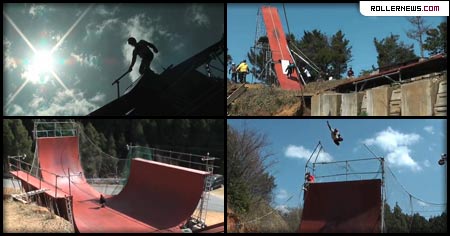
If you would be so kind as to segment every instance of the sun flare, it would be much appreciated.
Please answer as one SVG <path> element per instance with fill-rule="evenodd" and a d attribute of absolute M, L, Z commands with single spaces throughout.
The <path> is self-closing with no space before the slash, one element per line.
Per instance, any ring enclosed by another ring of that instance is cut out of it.
<path fill-rule="evenodd" d="M 54 61 L 50 51 L 45 50 L 41 50 L 36 53 L 33 59 L 32 66 L 33 67 L 35 68 L 38 73 L 47 73 L 52 71 L 54 66 Z"/>
<path fill-rule="evenodd" d="M 30 63 L 26 71 L 25 70 L 24 76 L 31 82 L 36 84 L 37 83 L 44 83 L 49 80 L 48 79 L 54 69 L 54 60 L 50 51 L 46 50 L 39 50 L 41 51 L 37 51 L 30 62 Z"/>

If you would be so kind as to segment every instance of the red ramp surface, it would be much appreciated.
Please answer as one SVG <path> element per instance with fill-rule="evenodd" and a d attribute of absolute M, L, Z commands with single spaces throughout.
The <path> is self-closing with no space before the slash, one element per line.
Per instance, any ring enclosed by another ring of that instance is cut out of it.
<path fill-rule="evenodd" d="M 113 197 L 107 196 L 106 208 L 99 207 L 99 200 L 100 194 L 86 182 L 80 163 L 78 147 L 78 137 L 53 137 L 51 138 L 37 138 L 39 165 L 44 170 L 63 176 L 67 176 L 70 168 L 70 191 L 73 197 L 73 212 L 75 228 L 77 232 L 181 232 L 179 226 L 185 223 L 194 211 L 202 194 L 204 179 L 209 173 L 137 158 L 132 160 L 129 179 L 127 184 L 119 195 Z M 42 170 L 42 179 L 50 184 L 57 184 L 58 190 L 58 196 L 64 194 L 69 195 L 69 178 L 65 177 L 57 177 Z M 11 172 L 24 181 L 27 176 L 15 172 Z M 35 180 L 31 185 L 39 189 L 39 182 Z M 55 190 L 46 194 L 55 195 Z"/>
<path fill-rule="evenodd" d="M 381 232 L 381 180 L 363 180 L 361 181 L 335 182 L 325 183 L 315 183 L 310 185 L 305 197 L 305 202 L 299 232 L 303 233 L 320 232 L 329 233 L 340 232 L 377 233 Z"/>
<path fill-rule="evenodd" d="M 277 9 L 276 7 L 263 6 L 261 10 L 262 10 L 263 19 L 266 27 L 267 35 L 272 54 L 272 59 L 275 63 L 275 71 L 279 82 L 282 89 L 291 90 L 298 90 L 303 89 L 297 80 L 292 79 L 288 79 L 286 73 L 283 69 L 281 63 L 278 62 L 281 60 L 286 60 L 293 61 L 288 50 L 287 42 L 286 38 Z M 297 75 L 297 72 L 294 72 L 293 75 Z"/>

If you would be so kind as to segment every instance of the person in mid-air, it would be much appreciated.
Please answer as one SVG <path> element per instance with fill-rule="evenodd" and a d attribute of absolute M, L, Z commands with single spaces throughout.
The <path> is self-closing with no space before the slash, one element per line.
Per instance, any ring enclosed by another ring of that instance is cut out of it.
<path fill-rule="evenodd" d="M 334 143 L 338 146 L 341 144 L 339 143 L 343 141 L 343 139 L 340 134 L 337 128 L 333 129 L 332 129 L 328 121 L 327 120 L 327 124 L 329 129 L 331 133 L 331 137 L 332 137 Z"/>
<path fill-rule="evenodd" d="M 158 49 L 152 44 L 144 40 L 140 40 L 138 43 L 135 38 L 131 37 L 128 40 L 128 44 L 129 44 L 134 47 L 132 61 L 129 70 L 131 72 L 134 65 L 136 61 L 136 57 L 138 54 L 141 58 L 141 64 L 139 68 L 139 72 L 141 75 L 150 70 L 150 66 L 151 62 L 153 59 L 154 55 L 150 49 L 151 48 L 156 53 L 158 53 Z"/>

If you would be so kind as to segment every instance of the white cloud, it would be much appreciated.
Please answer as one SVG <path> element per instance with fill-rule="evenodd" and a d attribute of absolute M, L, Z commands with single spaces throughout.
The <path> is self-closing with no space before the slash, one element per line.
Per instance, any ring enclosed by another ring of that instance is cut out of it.
<path fill-rule="evenodd" d="M 95 96 L 89 99 L 89 101 L 94 102 L 100 102 L 104 101 L 104 100 L 106 96 L 105 94 L 98 92 L 97 92 Z"/>
<path fill-rule="evenodd" d="M 430 167 L 431 165 L 430 166 L 430 161 L 429 160 L 425 160 L 423 164 L 424 164 L 425 167 Z"/>
<path fill-rule="evenodd" d="M 199 26 L 209 26 L 210 22 L 209 18 L 208 17 L 205 13 L 204 7 L 202 5 L 194 4 L 192 6 L 187 8 L 186 15 L 187 20 Z"/>
<path fill-rule="evenodd" d="M 103 5 L 98 5 L 95 12 L 101 16 L 108 17 L 115 15 L 119 10 L 119 9 L 118 5 L 111 9 L 105 9 L 107 8 Z"/>
<path fill-rule="evenodd" d="M 44 102 L 44 98 L 42 97 L 41 97 L 34 95 L 33 98 L 29 104 L 29 108 L 30 107 L 34 110 L 39 109 L 37 108 L 41 107 L 42 103 Z"/>
<path fill-rule="evenodd" d="M 283 189 L 281 189 L 281 191 L 280 189 L 276 195 L 276 198 L 279 199 L 284 200 L 282 199 L 287 199 L 288 195 L 287 191 Z"/>
<path fill-rule="evenodd" d="M 176 45 L 172 48 L 176 51 L 179 50 L 185 46 L 184 43 L 180 43 Z"/>
<path fill-rule="evenodd" d="M 82 54 L 78 54 L 73 53 L 69 54 L 82 66 L 86 66 L 91 67 L 97 69 L 99 69 L 98 65 L 98 57 L 94 55 L 81 53 Z"/>
<path fill-rule="evenodd" d="M 431 134 L 432 134 L 436 133 L 434 132 L 434 128 L 431 126 L 425 126 L 424 129 L 425 131 Z"/>
<path fill-rule="evenodd" d="M 288 206 L 286 205 L 278 205 L 274 208 L 280 211 L 281 213 L 286 214 L 289 212 Z"/>
<path fill-rule="evenodd" d="M 34 17 L 44 11 L 45 9 L 44 5 L 42 5 L 32 4 L 29 10 L 29 14 L 33 16 Z"/>
<path fill-rule="evenodd" d="M 285 155 L 286 157 L 303 159 L 307 160 L 311 157 L 312 151 L 302 146 L 289 145 L 286 149 L 285 151 Z M 333 160 L 333 157 L 329 154 L 325 152 L 321 151 L 317 159 L 318 162 L 329 162 Z"/>
<path fill-rule="evenodd" d="M 10 48 L 12 44 L 12 42 L 5 38 L 3 38 L 3 50 L 4 66 L 4 70 L 7 69 L 15 69 L 17 66 L 17 62 L 14 58 L 10 56 Z"/>
<path fill-rule="evenodd" d="M 86 115 L 98 107 L 91 103 L 86 99 L 84 98 L 84 94 L 81 92 L 75 93 L 75 90 L 66 90 L 64 91 L 58 92 L 52 104 L 47 108 L 38 110 L 37 115 L 47 116 L 50 115 Z"/>
<path fill-rule="evenodd" d="M 418 201 L 418 204 L 423 207 L 426 207 L 430 205 L 426 203 L 421 201 Z"/>
<path fill-rule="evenodd" d="M 408 134 L 402 133 L 393 129 L 389 126 L 387 129 L 380 132 L 375 135 L 375 137 L 364 140 L 363 143 L 369 146 L 374 145 L 379 147 L 383 150 L 388 153 L 386 157 L 387 162 L 393 166 L 400 167 L 407 167 L 414 171 L 419 171 L 422 169 L 416 161 L 414 161 L 410 154 L 411 152 L 409 146 L 418 142 L 421 138 L 418 134 L 412 133 Z"/>
<path fill-rule="evenodd" d="M 32 17 L 33 18 L 37 16 L 43 15 L 44 11 L 51 12 L 55 11 L 56 9 L 51 7 L 45 6 L 43 5 L 45 4 L 32 4 L 28 12 Z"/>
<path fill-rule="evenodd" d="M 6 115 L 11 116 L 20 116 L 25 115 L 25 113 L 22 107 L 16 104 L 13 104 L 8 106 L 5 112 Z"/>
<path fill-rule="evenodd" d="M 113 19 L 107 19 L 98 24 L 95 22 L 88 23 L 86 27 L 86 35 L 83 39 L 83 41 L 87 41 L 89 39 L 93 36 L 98 37 L 102 36 L 102 34 L 108 30 L 116 30 L 121 28 L 123 23 L 118 20 L 120 19 L 116 18 L 111 18 Z"/>

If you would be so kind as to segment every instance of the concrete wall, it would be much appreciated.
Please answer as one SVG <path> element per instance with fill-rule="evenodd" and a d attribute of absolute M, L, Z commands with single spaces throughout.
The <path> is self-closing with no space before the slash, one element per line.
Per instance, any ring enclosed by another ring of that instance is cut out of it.
<path fill-rule="evenodd" d="M 439 74 L 432 74 L 425 78 L 419 78 L 420 80 L 404 84 L 394 89 L 390 85 L 386 85 L 370 89 L 363 92 L 344 94 L 330 93 L 315 95 L 311 97 L 311 116 L 356 116 L 364 112 L 369 116 L 447 116 L 447 76 L 445 72 Z"/>
<path fill-rule="evenodd" d="M 341 98 L 341 94 L 322 94 L 320 99 L 321 99 L 320 103 L 321 107 L 321 115 L 324 116 L 340 116 Z"/>
<path fill-rule="evenodd" d="M 402 116 L 433 116 L 433 110 L 437 95 L 438 89 L 438 82 L 429 78 L 428 80 L 422 80 L 411 83 L 403 84 L 401 87 L 402 104 L 401 109 Z"/>
<path fill-rule="evenodd" d="M 401 114 L 401 88 L 397 88 L 392 91 L 392 94 L 390 100 L 389 115 L 392 116 L 400 116 Z"/>
<path fill-rule="evenodd" d="M 341 116 L 357 116 L 361 113 L 361 109 L 362 101 L 364 96 L 364 92 L 357 92 L 359 93 L 355 93 L 341 94 Z"/>
<path fill-rule="evenodd" d="M 393 90 L 389 85 L 385 85 L 383 86 L 377 87 L 372 89 L 366 90 L 367 112 L 368 116 L 388 116 L 389 114 L 389 103 L 391 96 L 392 90 Z"/>
<path fill-rule="evenodd" d="M 315 95 L 311 97 L 311 116 L 320 116 L 320 96 L 322 95 L 318 94 L 320 95 Z"/>
<path fill-rule="evenodd" d="M 321 94 L 312 96 L 311 101 L 311 116 L 340 116 L 341 102 L 341 94 L 333 93 L 329 93 L 327 94 Z"/>
<path fill-rule="evenodd" d="M 445 81 L 440 82 L 438 91 L 437 96 L 436 102 L 434 108 L 434 115 L 437 116 L 446 116 L 447 114 L 447 80 L 443 80 Z"/>

